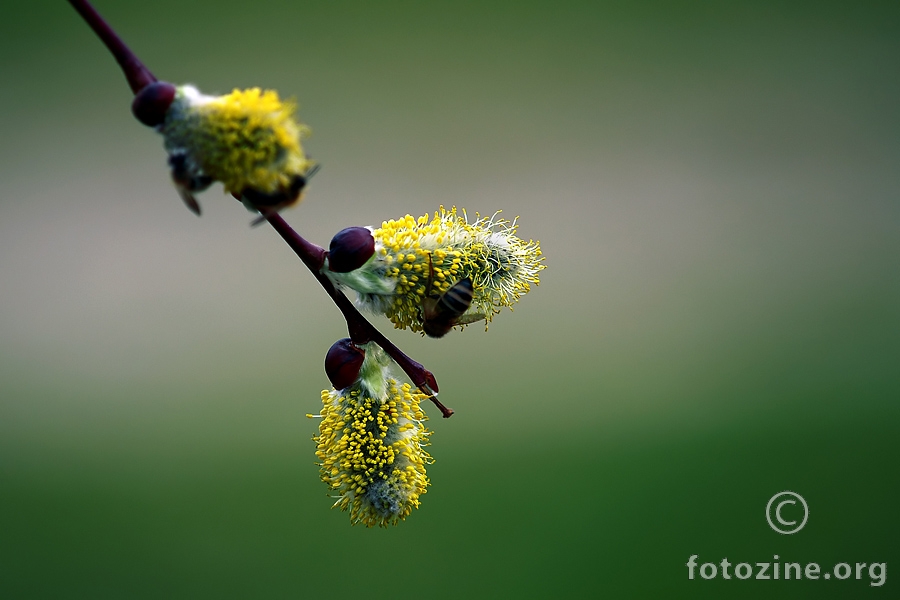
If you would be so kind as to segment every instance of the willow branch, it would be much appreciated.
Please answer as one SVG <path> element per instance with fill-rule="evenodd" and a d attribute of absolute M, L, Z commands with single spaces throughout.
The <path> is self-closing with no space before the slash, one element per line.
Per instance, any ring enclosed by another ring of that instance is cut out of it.
<path fill-rule="evenodd" d="M 282 237 L 308 268 L 344 316 L 350 337 L 356 344 L 375 342 L 392 358 L 416 386 L 431 399 L 446 419 L 455 411 L 446 407 L 437 399 L 438 385 L 433 374 L 422 365 L 405 354 L 361 315 L 351 301 L 321 272 L 327 252 L 323 248 L 309 242 L 292 229 L 277 212 L 263 215 L 269 223 Z M 70 3 L 88 24 L 106 46 L 119 64 L 134 94 L 157 80 L 150 70 L 143 64 L 87 0 L 69 0 Z"/>
<path fill-rule="evenodd" d="M 136 56 L 98 13 L 89 2 L 82 0 L 69 0 L 70 3 L 83 18 L 109 50 L 119 64 L 132 90 L 135 94 L 149 84 L 158 80 L 150 71 Z"/>

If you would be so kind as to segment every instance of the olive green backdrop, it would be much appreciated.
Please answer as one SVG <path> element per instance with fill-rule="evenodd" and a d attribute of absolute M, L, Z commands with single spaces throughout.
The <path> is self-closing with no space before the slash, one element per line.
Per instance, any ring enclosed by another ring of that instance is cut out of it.
<path fill-rule="evenodd" d="M 521 219 L 521 236 L 540 240 L 548 261 L 541 285 L 483 332 L 477 325 L 438 342 L 401 331 L 388 334 L 436 373 L 453 419 L 433 418 L 431 486 L 418 511 L 396 528 L 366 530 L 334 510 L 317 475 L 312 440 L 326 349 L 345 333 L 339 314 L 284 243 L 217 187 L 202 195 L 203 218 L 188 213 L 169 184 L 160 138 L 130 117 L 130 95 L 117 66 L 67 2 L 5 2 L 0 20 L 0 595 L 11 598 L 584 597 L 837 598 L 891 595 L 898 570 L 900 419 L 900 11 L 887 3 L 757 2 L 420 3 L 96 0 L 97 7 L 159 77 L 221 94 L 234 87 L 264 86 L 296 98 L 313 134 L 306 147 L 322 165 L 302 205 L 284 214 L 301 233 L 324 245 L 337 230 L 452 205 Z M 842 581 L 689 580 L 685 564 L 692 553 L 702 562 L 819 562 L 888 562 L 886 584 L 873 588 L 867 575 Z M 765 523 L 765 504 L 786 488 L 803 495 L 811 509 L 805 530 L 780 536 Z"/>

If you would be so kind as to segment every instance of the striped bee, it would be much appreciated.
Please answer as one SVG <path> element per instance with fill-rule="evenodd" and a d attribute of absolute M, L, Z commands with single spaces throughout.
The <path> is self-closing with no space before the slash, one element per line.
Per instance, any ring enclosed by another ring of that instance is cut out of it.
<path fill-rule="evenodd" d="M 422 328 L 425 334 L 433 338 L 440 338 L 447 334 L 454 326 L 475 322 L 486 318 L 483 314 L 476 313 L 467 316 L 463 316 L 470 307 L 473 300 L 474 291 L 472 281 L 467 277 L 461 279 L 455 283 L 443 294 L 436 295 L 432 294 L 434 275 L 433 265 L 429 253 L 429 276 L 426 288 L 425 297 L 422 302 Z"/>
<path fill-rule="evenodd" d="M 168 160 L 174 185 L 185 205 L 195 214 L 199 216 L 201 212 L 200 206 L 193 194 L 207 189 L 213 182 L 212 178 L 201 173 L 197 168 L 192 166 L 188 156 L 184 151 L 171 153 Z"/>

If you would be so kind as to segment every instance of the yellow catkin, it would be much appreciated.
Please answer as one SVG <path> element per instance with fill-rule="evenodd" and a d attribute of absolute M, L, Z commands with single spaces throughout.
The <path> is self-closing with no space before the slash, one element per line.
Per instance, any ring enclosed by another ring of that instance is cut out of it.
<path fill-rule="evenodd" d="M 243 90 L 235 89 L 229 94 L 217 97 L 202 95 L 190 86 L 182 86 L 161 130 L 165 138 L 167 150 L 185 152 L 204 174 L 223 183 L 226 192 L 240 193 L 249 188 L 265 193 L 273 193 L 287 189 L 296 175 L 305 175 L 312 165 L 301 148 L 301 140 L 309 131 L 295 119 L 296 106 L 293 101 L 282 101 L 275 91 L 256 88 Z"/>
<path fill-rule="evenodd" d="M 464 212 L 461 216 L 454 207 L 448 211 L 442 207 L 433 216 L 423 215 L 417 219 L 407 215 L 397 220 L 384 221 L 372 234 L 380 248 L 380 261 L 374 261 L 372 269 L 383 268 L 382 276 L 395 281 L 392 301 L 381 304 L 387 317 L 399 328 L 422 332 L 422 302 L 427 296 L 434 297 L 445 292 L 463 277 L 469 278 L 473 285 L 473 302 L 467 314 L 473 315 L 469 321 L 483 319 L 488 323 L 502 307 L 510 307 L 539 280 L 538 274 L 544 267 L 539 243 L 531 240 L 527 242 L 515 236 L 518 224 L 494 217 L 478 218 L 470 223 Z"/>
<path fill-rule="evenodd" d="M 399 384 L 395 379 L 387 379 L 385 398 L 373 398 L 369 393 L 361 393 L 362 388 L 359 384 L 341 391 L 327 390 L 322 392 L 323 407 L 318 435 L 314 437 L 317 447 L 316 455 L 320 460 L 320 477 L 337 494 L 334 506 L 350 512 L 352 522 L 372 526 L 386 526 L 404 520 L 418 504 L 429 483 L 424 467 L 433 460 L 425 450 L 430 433 L 422 424 L 426 417 L 419 404 L 426 396 L 412 389 L 409 384 Z"/>

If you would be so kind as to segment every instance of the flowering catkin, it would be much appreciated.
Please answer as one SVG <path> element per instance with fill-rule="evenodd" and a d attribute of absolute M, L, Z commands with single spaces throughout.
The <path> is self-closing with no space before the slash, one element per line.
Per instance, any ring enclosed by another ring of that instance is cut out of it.
<path fill-rule="evenodd" d="M 516 236 L 517 223 L 498 218 L 496 213 L 491 217 L 478 217 L 471 223 L 464 211 L 460 216 L 454 206 L 449 211 L 441 207 L 430 220 L 427 214 L 417 219 L 409 215 L 397 220 L 386 221 L 372 232 L 375 242 L 375 254 L 362 267 L 347 273 L 335 273 L 325 269 L 326 274 L 337 284 L 355 290 L 361 307 L 387 316 L 397 328 L 422 332 L 423 314 L 423 301 L 446 292 L 457 282 L 463 279 L 471 280 L 473 296 L 471 304 L 459 320 L 460 325 L 484 319 L 488 324 L 502 307 L 510 307 L 535 284 L 539 284 L 539 273 L 544 267 L 539 243 L 531 240 L 526 242 Z"/>
<path fill-rule="evenodd" d="M 320 476 L 336 495 L 335 507 L 350 511 L 351 522 L 384 527 L 404 519 L 419 505 L 419 499 L 429 484 L 424 467 L 433 461 L 425 449 L 430 433 L 422 424 L 427 418 L 419 405 L 426 396 L 390 376 L 389 368 L 390 360 L 376 344 L 366 344 L 366 356 L 356 382 L 341 390 L 323 390 L 319 434 L 313 438 L 317 445 L 316 455 L 320 461 Z"/>
<path fill-rule="evenodd" d="M 226 191 L 239 196 L 251 190 L 258 194 L 292 196 L 291 187 L 310 172 L 313 162 L 307 158 L 301 146 L 301 139 L 308 134 L 307 128 L 295 119 L 295 103 L 282 101 L 275 91 L 256 88 L 244 90 L 235 89 L 229 94 L 221 96 L 204 95 L 191 85 L 177 86 L 175 97 L 165 116 L 165 120 L 158 128 L 164 137 L 166 150 L 184 162 L 188 177 L 196 180 L 205 178 L 222 182 Z"/>

